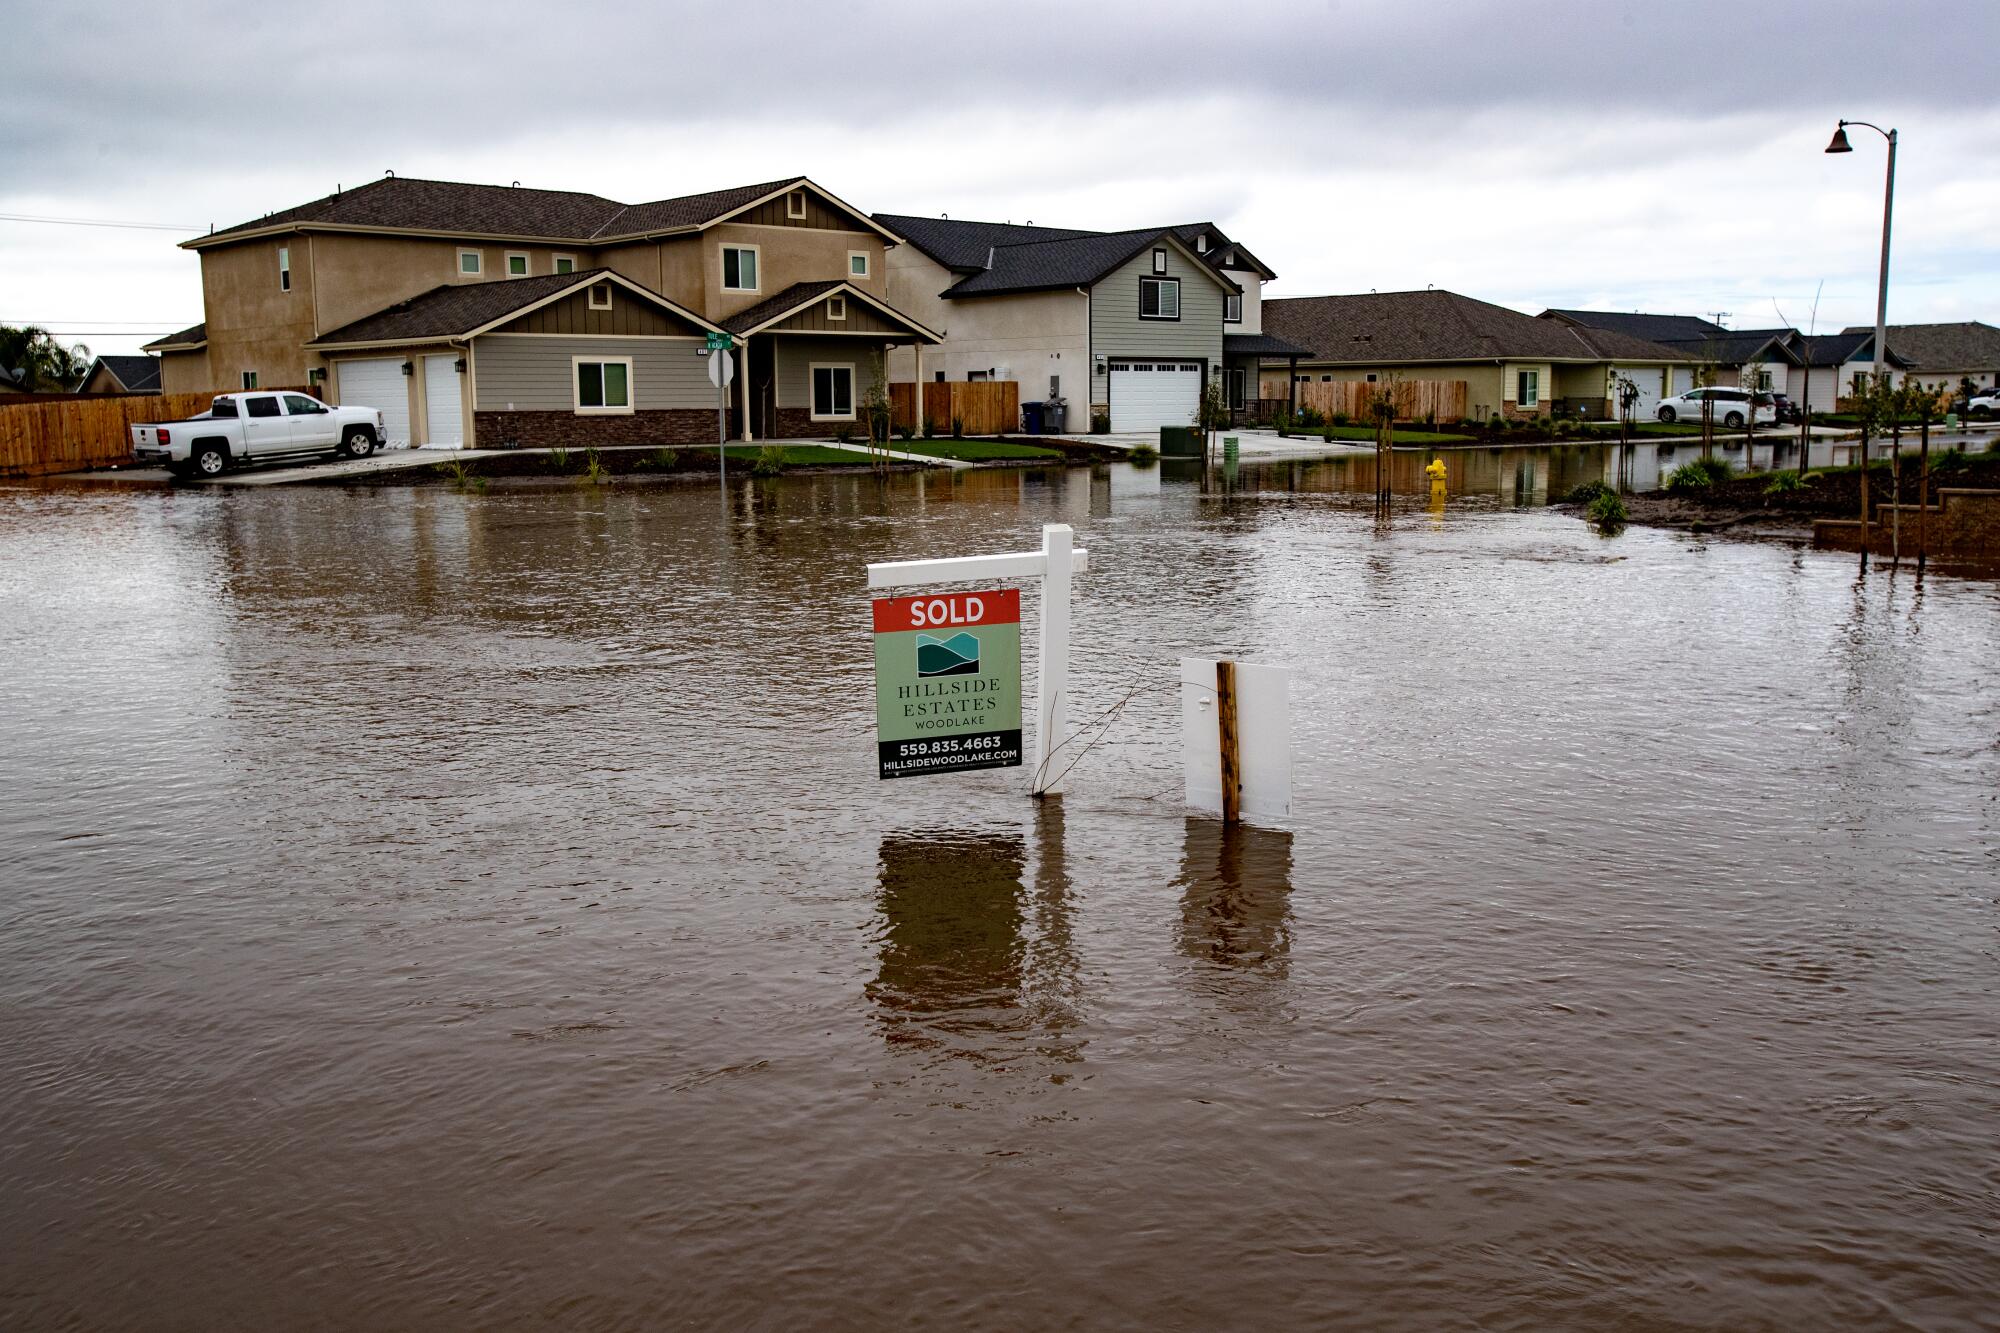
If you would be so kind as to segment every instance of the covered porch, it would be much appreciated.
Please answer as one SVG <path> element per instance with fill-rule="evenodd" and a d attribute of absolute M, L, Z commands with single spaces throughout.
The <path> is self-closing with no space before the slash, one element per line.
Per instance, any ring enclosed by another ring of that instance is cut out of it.
<path fill-rule="evenodd" d="M 1222 375 L 1225 398 L 1233 426 L 1271 421 L 1280 410 L 1296 412 L 1296 369 L 1299 359 L 1310 355 L 1308 350 L 1271 334 L 1224 334 Z M 1260 379 L 1263 366 L 1283 358 L 1288 368 L 1285 399 L 1262 398 Z"/>
<path fill-rule="evenodd" d="M 913 347 L 919 380 L 924 376 L 924 349 L 938 345 L 943 336 L 846 281 L 800 283 L 722 322 L 724 328 L 738 339 L 736 376 L 733 389 L 735 435 L 741 441 L 829 437 L 850 431 L 865 435 L 869 394 L 878 389 L 888 403 L 887 356 L 895 347 Z"/>

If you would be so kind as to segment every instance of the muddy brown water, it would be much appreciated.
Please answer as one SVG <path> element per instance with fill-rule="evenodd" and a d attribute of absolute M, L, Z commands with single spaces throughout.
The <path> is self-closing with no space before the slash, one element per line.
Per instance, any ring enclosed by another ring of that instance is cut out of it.
<path fill-rule="evenodd" d="M 790 479 L 741 487 L 726 516 L 712 484 L 214 491 L 24 487 L 0 495 L 0 1323 L 8 1327 L 1994 1328 L 2000 1279 L 2000 595 L 1992 582 L 1868 572 L 1852 558 L 1637 529 L 1607 541 L 1566 515 L 1476 495 L 1378 524 L 1325 466 L 1248 469 L 1225 498 L 1178 474 L 1117 469 Z M 1075 707 L 1090 716 L 1137 688 L 1055 805 L 1028 801 L 1020 772 L 875 781 L 865 561 L 1022 548 L 1051 520 L 1074 522 L 1093 566 L 1077 583 Z M 1298 793 L 1287 827 L 1227 833 L 1180 810 L 1175 657 L 1219 653 L 1293 665 Z"/>

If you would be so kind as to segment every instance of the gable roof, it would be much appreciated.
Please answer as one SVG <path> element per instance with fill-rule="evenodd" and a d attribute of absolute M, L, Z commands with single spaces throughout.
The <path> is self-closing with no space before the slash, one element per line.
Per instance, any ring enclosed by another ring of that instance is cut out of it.
<path fill-rule="evenodd" d="M 873 217 L 914 247 L 946 268 L 968 274 L 984 270 L 989 253 L 994 247 L 1102 235 L 1092 231 L 1007 223 L 995 223 L 879 213 Z"/>
<path fill-rule="evenodd" d="M 715 324 L 609 269 L 595 268 L 571 273 L 463 284 L 446 284 L 390 306 L 313 339 L 307 346 L 326 347 L 397 344 L 441 340 L 458 340 L 475 336 L 526 311 L 600 281 L 609 281 L 647 299 L 700 328 L 717 329 Z"/>
<path fill-rule="evenodd" d="M 204 321 L 172 334 L 167 335 L 143 346 L 143 350 L 150 352 L 170 350 L 194 350 L 206 345 L 206 330 Z"/>
<path fill-rule="evenodd" d="M 1311 359 L 1342 363 L 1380 363 L 1533 359 L 1570 361 L 1621 360 L 1676 362 L 1687 359 L 1675 350 L 1607 330 L 1584 329 L 1553 319 L 1540 318 L 1448 291 L 1434 290 L 1265 300 L 1262 305 L 1264 332 L 1311 350 Z"/>
<path fill-rule="evenodd" d="M 106 369 L 125 390 L 137 392 L 154 391 L 160 389 L 160 363 L 156 357 L 149 355 L 101 355 L 96 358 L 82 380 L 81 384 L 87 384 L 100 367 Z"/>
<path fill-rule="evenodd" d="M 1608 330 L 1653 342 L 1673 340 L 1695 340 L 1727 333 L 1723 327 L 1708 320 L 1693 316 L 1581 310 L 1552 308 L 1542 312 L 1542 317 L 1593 328 Z"/>
<path fill-rule="evenodd" d="M 198 249 L 268 232 L 307 229 L 360 229 L 439 234 L 457 237 L 485 236 L 586 244 L 706 228 L 789 190 L 806 188 L 893 240 L 894 233 L 802 176 L 629 205 L 587 193 L 391 176 L 182 242 L 184 248 Z"/>
<path fill-rule="evenodd" d="M 1725 331 L 1697 338 L 1669 340 L 1664 345 L 1682 350 L 1694 361 L 1711 361 L 1721 366 L 1740 365 L 1752 361 L 1775 359 L 1796 365 L 1804 363 L 1796 345 L 1801 337 L 1796 330 L 1785 328 Z"/>
<path fill-rule="evenodd" d="M 1267 281 L 1278 276 L 1244 246 L 1234 241 L 1212 222 L 1182 224 L 1172 229 L 1176 236 L 1192 248 L 1208 263 L 1219 271 L 1254 271 Z M 1210 243 L 1205 251 L 1196 244 L 1205 233 Z"/>
<path fill-rule="evenodd" d="M 1090 286 L 1162 241 L 1178 250 L 1226 292 L 1241 291 L 1238 285 L 1212 268 L 1170 229 L 1157 228 L 1104 234 L 1086 234 L 1077 237 L 995 247 L 991 254 L 991 267 L 985 267 L 941 293 L 946 299 Z"/>
<path fill-rule="evenodd" d="M 1851 361 L 1873 359 L 1874 330 L 1870 328 L 1836 334 L 1799 336 L 1796 347 L 1804 364 L 1813 367 L 1839 367 Z M 1896 347 L 1891 342 L 1886 360 L 1891 366 L 1906 367 L 1909 363 L 1897 353 Z"/>
<path fill-rule="evenodd" d="M 1977 321 L 1952 323 L 1903 325 L 1889 325 L 1886 330 L 1888 349 L 1892 363 L 1899 358 L 1906 364 L 1928 371 L 1985 371 L 2000 368 L 2000 329 Z M 1872 326 L 1856 326 L 1843 330 L 1844 334 L 1873 333 Z"/>
<path fill-rule="evenodd" d="M 817 301 L 835 294 L 844 294 L 850 299 L 875 310 L 893 322 L 900 323 L 925 340 L 935 344 L 943 341 L 943 336 L 845 279 L 795 283 L 783 291 L 724 320 L 721 328 L 737 336 L 746 338 L 787 318 Z"/>

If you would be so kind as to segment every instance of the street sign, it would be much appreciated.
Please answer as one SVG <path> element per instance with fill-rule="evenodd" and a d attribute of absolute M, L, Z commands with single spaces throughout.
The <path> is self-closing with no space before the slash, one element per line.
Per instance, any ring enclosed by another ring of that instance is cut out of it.
<path fill-rule="evenodd" d="M 729 334 L 718 332 L 709 332 L 705 335 L 707 351 L 727 351 L 733 346 L 733 342 Z"/>
<path fill-rule="evenodd" d="M 1022 765 L 1020 591 L 1007 590 L 877 599 L 873 603 L 878 719 L 878 775 L 883 779 Z"/>
<path fill-rule="evenodd" d="M 732 382 L 734 366 L 733 356 L 728 350 L 714 349 L 707 359 L 708 363 L 707 372 L 712 384 L 719 388 L 724 388 Z"/>

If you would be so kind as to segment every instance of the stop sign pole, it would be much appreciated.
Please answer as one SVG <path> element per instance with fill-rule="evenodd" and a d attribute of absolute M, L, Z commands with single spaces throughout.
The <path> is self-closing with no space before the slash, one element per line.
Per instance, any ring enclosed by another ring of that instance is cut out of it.
<path fill-rule="evenodd" d="M 708 376 L 718 389 L 718 438 L 721 481 L 726 491 L 726 472 L 728 435 L 727 428 L 727 409 L 728 387 L 733 379 L 734 359 L 730 350 L 734 342 L 727 333 L 708 332 L 704 348 L 698 354 L 708 358 Z"/>

